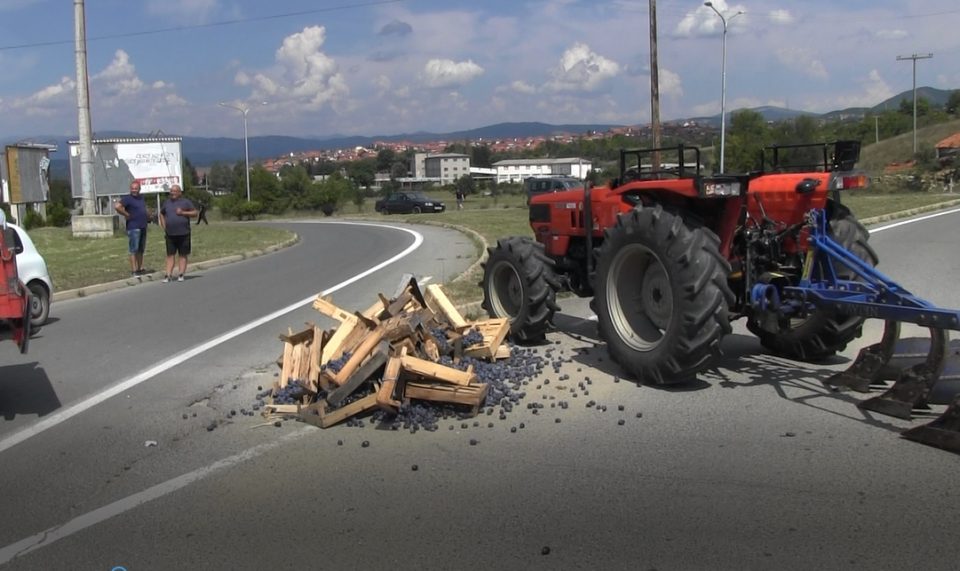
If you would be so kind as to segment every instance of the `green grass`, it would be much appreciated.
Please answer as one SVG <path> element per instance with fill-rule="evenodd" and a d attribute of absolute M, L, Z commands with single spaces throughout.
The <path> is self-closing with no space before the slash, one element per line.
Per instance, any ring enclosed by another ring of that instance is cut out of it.
<path fill-rule="evenodd" d="M 110 239 L 85 239 L 73 238 L 70 228 L 38 228 L 30 231 L 30 235 L 45 260 L 56 290 L 61 291 L 127 278 L 130 272 L 126 235 L 121 233 Z M 194 228 L 192 234 L 192 254 L 189 259 L 193 263 L 219 258 L 265 248 L 285 241 L 293 237 L 293 233 L 281 230 L 246 224 L 213 223 Z M 154 271 L 164 270 L 165 249 L 163 231 L 152 224 L 148 231 L 147 245 L 144 262 L 145 268 Z"/>
<path fill-rule="evenodd" d="M 886 214 L 894 213 L 953 200 L 960 199 L 960 194 L 943 194 L 921 193 L 895 194 L 875 194 L 868 191 L 847 194 L 842 197 L 843 203 L 848 206 L 855 215 L 861 220 Z"/>
<path fill-rule="evenodd" d="M 861 159 L 858 166 L 874 176 L 882 173 L 884 167 L 894 162 L 904 162 L 910 160 L 913 156 L 913 131 L 893 137 L 863 147 L 861 154 Z M 930 126 L 917 130 L 917 139 L 918 147 L 934 147 L 939 141 L 960 131 L 960 119 Z"/>

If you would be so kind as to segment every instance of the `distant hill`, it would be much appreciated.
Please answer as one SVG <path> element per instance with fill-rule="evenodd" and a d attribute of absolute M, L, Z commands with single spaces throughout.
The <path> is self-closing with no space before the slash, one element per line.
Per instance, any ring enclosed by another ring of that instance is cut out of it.
<path fill-rule="evenodd" d="M 913 131 L 893 137 L 863 147 L 859 167 L 874 175 L 881 173 L 886 165 L 896 161 L 906 161 L 913 155 Z M 918 129 L 917 134 L 918 147 L 932 147 L 942 140 L 952 135 L 960 132 L 960 119 Z"/>
<path fill-rule="evenodd" d="M 548 136 L 560 133 L 578 134 L 593 131 L 603 131 L 623 125 L 601 124 L 550 124 L 539 122 L 505 122 L 473 129 L 444 133 L 420 132 L 390 135 L 366 136 L 347 136 L 339 135 L 295 137 L 273 135 L 252 137 L 248 140 L 251 161 L 310 150 L 324 150 L 362 146 L 369 147 L 377 141 L 422 143 L 438 141 L 457 142 L 469 140 L 498 140 L 525 137 Z M 243 159 L 243 140 L 223 137 L 214 138 L 183 136 L 183 153 L 196 166 L 208 166 L 215 162 L 234 162 Z M 803 116 L 817 117 L 825 120 L 856 119 L 868 113 L 897 108 L 901 99 L 912 99 L 912 90 L 907 90 L 871 108 L 850 108 L 821 114 L 773 106 L 764 106 L 752 108 L 769 121 L 781 121 Z M 29 141 L 56 144 L 59 151 L 52 156 L 54 173 L 67 172 L 62 163 L 67 161 L 67 140 L 76 136 L 44 135 L 30 137 Z M 917 93 L 935 105 L 944 105 L 952 91 L 920 86 Z M 715 128 L 720 127 L 720 115 L 669 120 L 673 123 L 692 121 Z M 95 132 L 95 138 L 149 136 L 144 134 L 120 131 Z M 9 144 L 25 138 L 0 139 L 1 144 Z"/>
<path fill-rule="evenodd" d="M 953 90 L 944 90 L 931 87 L 917 87 L 917 99 L 925 99 L 935 106 L 944 106 Z M 871 108 L 871 111 L 878 112 L 885 110 L 896 110 L 899 106 L 901 100 L 913 101 L 913 94 L 912 89 L 903 92 L 890 98 Z"/>

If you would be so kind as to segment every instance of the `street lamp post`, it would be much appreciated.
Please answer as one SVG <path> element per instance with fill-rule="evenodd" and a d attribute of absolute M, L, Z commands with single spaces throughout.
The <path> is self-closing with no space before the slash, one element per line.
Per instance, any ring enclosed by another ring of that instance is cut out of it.
<path fill-rule="evenodd" d="M 712 9 L 720 18 L 723 26 L 722 39 L 722 78 L 721 101 L 721 139 L 720 162 L 720 172 L 724 172 L 725 164 L 725 102 L 726 80 L 725 64 L 726 58 L 726 38 L 728 21 L 720 11 L 718 11 L 711 1 L 707 1 L 703 4 Z M 744 11 L 738 11 L 729 18 L 731 22 L 736 17 L 744 13 Z"/>
<path fill-rule="evenodd" d="M 244 137 L 246 188 L 246 198 L 248 202 L 251 200 L 250 181 L 249 149 L 248 142 L 247 116 L 252 107 L 241 105 L 235 105 L 224 102 L 219 102 L 218 105 L 223 107 L 230 108 L 240 111 L 242 113 Z M 266 105 L 266 102 L 260 102 L 260 105 Z"/>

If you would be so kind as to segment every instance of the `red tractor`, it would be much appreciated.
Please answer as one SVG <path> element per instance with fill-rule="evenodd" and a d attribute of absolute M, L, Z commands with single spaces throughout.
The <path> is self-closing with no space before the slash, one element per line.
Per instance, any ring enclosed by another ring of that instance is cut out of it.
<path fill-rule="evenodd" d="M 521 341 L 543 337 L 556 308 L 555 293 L 566 289 L 580 296 L 592 296 L 600 333 L 615 361 L 642 381 L 663 384 L 686 382 L 709 365 L 733 319 L 744 317 L 763 345 L 775 354 L 803 360 L 823 359 L 841 350 L 860 333 L 863 318 L 817 313 L 790 318 L 757 308 L 750 297 L 757 284 L 796 284 L 800 281 L 806 249 L 804 228 L 809 210 L 825 209 L 833 237 L 872 266 L 878 258 L 868 244 L 868 232 L 839 200 L 839 191 L 866 186 L 866 177 L 851 171 L 859 154 L 858 142 L 768 148 L 772 170 L 744 175 L 703 175 L 697 148 L 626 150 L 620 152 L 620 176 L 607 186 L 534 196 L 528 211 L 535 238 L 506 238 L 490 251 L 483 282 L 484 306 L 491 315 L 512 319 L 511 333 Z M 670 167 L 654 168 L 656 155 L 676 158 Z M 807 162 L 812 152 L 820 157 L 814 166 Z"/>
<path fill-rule="evenodd" d="M 13 230 L 7 227 L 4 213 L 0 210 L 0 281 L 0 328 L 0 339 L 9 337 L 14 340 L 22 353 L 27 353 L 31 333 L 30 290 L 19 280 L 16 261 L 15 240 L 12 234 Z"/>
<path fill-rule="evenodd" d="M 946 329 L 960 330 L 960 312 L 940 309 L 914 296 L 875 270 L 879 258 L 868 243 L 869 232 L 841 202 L 842 191 L 867 187 L 868 177 L 854 170 L 860 151 L 859 141 L 764 148 L 759 171 L 739 175 L 702 173 L 699 149 L 688 147 L 621 151 L 619 177 L 603 187 L 574 189 L 535 196 L 530 200 L 529 217 L 535 238 L 503 238 L 490 250 L 483 277 L 484 307 L 492 317 L 510 318 L 512 338 L 523 342 L 543 338 L 557 309 L 556 293 L 566 291 L 591 299 L 600 335 L 614 361 L 640 381 L 663 385 L 687 382 L 712 364 L 734 319 L 745 318 L 748 327 L 771 354 L 815 362 L 836 354 L 861 334 L 864 318 L 881 318 L 889 324 L 882 343 L 865 351 L 850 370 L 830 381 L 860 390 L 874 382 L 895 351 L 900 321 L 931 327 L 931 347 L 924 370 L 902 377 L 887 394 L 862 402 L 860 407 L 909 418 L 911 408 L 923 406 L 941 373 L 948 350 Z M 960 425 L 946 430 L 947 447 L 960 452 Z M 960 418 L 960 407 L 950 406 L 950 423 Z"/>

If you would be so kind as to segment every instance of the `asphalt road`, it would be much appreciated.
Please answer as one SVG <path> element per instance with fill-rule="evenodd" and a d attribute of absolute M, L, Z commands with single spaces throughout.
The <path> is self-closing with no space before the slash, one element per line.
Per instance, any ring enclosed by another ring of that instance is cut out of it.
<path fill-rule="evenodd" d="M 957 456 L 898 438 L 898 431 L 915 423 L 862 413 L 853 405 L 862 395 L 828 392 L 821 383 L 845 358 L 825 367 L 802 365 L 763 355 L 755 339 L 739 328 L 726 341 L 722 365 L 694 386 L 667 391 L 623 381 L 596 342 L 596 328 L 584 300 L 566 299 L 549 343 L 564 365 L 530 381 L 524 402 L 502 420 L 495 414 L 468 421 L 444 421 L 435 433 L 340 427 L 321 430 L 290 422 L 277 429 L 249 416 L 224 421 L 226 410 L 250 404 L 257 385 L 273 380 L 277 332 L 316 318 L 311 309 L 295 310 L 205 352 L 0 453 L 0 482 L 5 490 L 0 527 L 0 559 L 14 569 L 372 569 L 655 569 L 955 568 L 960 552 L 955 531 L 960 523 Z M 151 285 L 55 306 L 53 323 L 35 343 L 29 361 L 0 368 L 5 392 L 11 368 L 42 370 L 50 385 L 43 418 L 26 409 L 2 426 L 0 445 L 56 412 L 215 336 L 331 286 L 405 248 L 412 239 L 395 231 L 304 225 L 304 242 L 288 251 L 207 272 L 183 284 Z M 945 306 L 960 307 L 955 244 L 960 243 L 960 213 L 876 232 L 871 240 L 881 257 L 881 269 L 916 293 Z M 438 258 L 445 258 L 444 274 L 466 266 L 467 240 L 432 228 L 419 228 L 427 243 L 405 259 L 335 294 L 336 303 L 355 310 L 368 306 L 378 291 L 391 291 L 403 270 L 439 279 Z M 880 330 L 871 323 L 863 342 L 874 341 Z M 145 318 L 129 326 L 132 308 Z"/>

